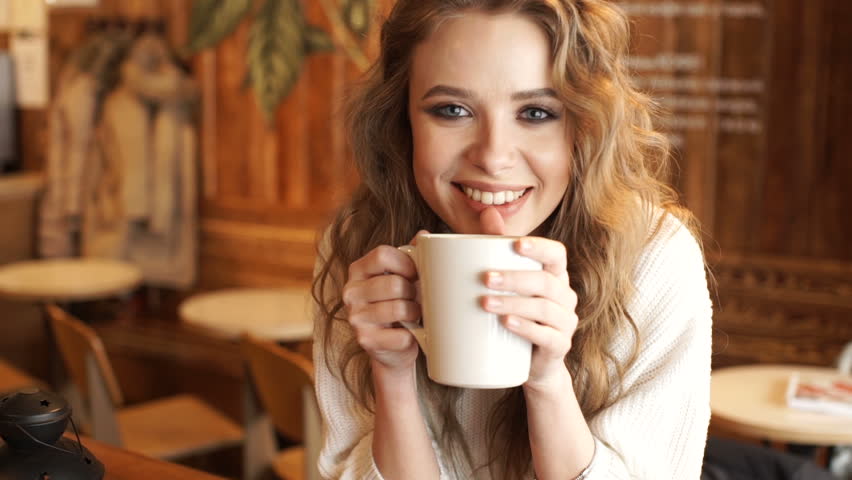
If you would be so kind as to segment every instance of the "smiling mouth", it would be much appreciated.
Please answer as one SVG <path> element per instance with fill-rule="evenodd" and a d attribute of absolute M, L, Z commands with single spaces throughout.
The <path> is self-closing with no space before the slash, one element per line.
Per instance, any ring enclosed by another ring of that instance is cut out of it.
<path fill-rule="evenodd" d="M 493 192 L 491 191 L 484 191 L 471 187 L 453 183 L 453 185 L 465 194 L 469 198 L 485 205 L 501 205 L 510 204 L 524 197 L 533 187 L 517 190 L 509 190 Z"/>

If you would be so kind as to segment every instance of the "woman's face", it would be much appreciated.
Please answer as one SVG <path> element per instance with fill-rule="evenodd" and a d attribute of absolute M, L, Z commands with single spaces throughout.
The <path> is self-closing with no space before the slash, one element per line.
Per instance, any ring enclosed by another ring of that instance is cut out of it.
<path fill-rule="evenodd" d="M 457 233 L 482 233 L 480 213 L 493 206 L 503 219 L 506 235 L 528 235 L 541 225 L 559 204 L 569 184 L 571 164 L 571 143 L 565 108 L 552 91 L 550 47 L 545 33 L 531 20 L 517 14 L 493 14 L 471 12 L 445 20 L 414 52 L 409 93 L 409 112 L 413 135 L 413 168 L 418 189 L 430 207 Z"/>

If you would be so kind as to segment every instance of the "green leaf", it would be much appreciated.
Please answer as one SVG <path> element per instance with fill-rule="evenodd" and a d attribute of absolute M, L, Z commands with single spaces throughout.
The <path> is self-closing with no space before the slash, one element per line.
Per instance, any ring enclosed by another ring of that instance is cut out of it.
<path fill-rule="evenodd" d="M 249 71 L 256 98 L 269 123 L 273 122 L 275 112 L 280 102 L 290 91 L 297 81 L 305 56 L 305 20 L 298 0 L 266 0 L 259 11 L 251 28 L 247 56 Z"/>
<path fill-rule="evenodd" d="M 334 43 L 330 35 L 325 31 L 318 27 L 307 24 L 305 32 L 305 50 L 308 54 L 313 53 L 334 51 L 335 47 Z"/>
<path fill-rule="evenodd" d="M 214 46 L 233 31 L 248 11 L 252 0 L 193 0 L 188 36 L 189 40 L 184 49 L 185 54 L 190 55 L 209 47 Z"/>
<path fill-rule="evenodd" d="M 370 26 L 370 20 L 371 4 L 370 0 L 347 0 L 343 7 L 343 18 L 345 23 L 350 30 L 357 35 L 363 36 L 367 34 Z"/>

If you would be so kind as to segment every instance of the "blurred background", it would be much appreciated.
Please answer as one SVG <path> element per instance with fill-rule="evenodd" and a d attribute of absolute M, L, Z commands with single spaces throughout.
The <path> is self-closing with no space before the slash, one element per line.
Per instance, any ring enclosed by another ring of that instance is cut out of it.
<path fill-rule="evenodd" d="M 54 387 L 75 382 L 67 367 L 74 352 L 58 347 L 50 327 L 56 320 L 43 307 L 50 303 L 84 324 L 102 341 L 125 406 L 188 393 L 241 428 L 252 411 L 245 402 L 247 377 L 247 351 L 239 336 L 247 331 L 287 351 L 310 359 L 310 316 L 305 306 L 314 263 L 316 234 L 358 182 L 344 136 L 340 107 L 346 91 L 376 56 L 379 21 L 394 3 L 389 0 L 0 0 L 0 325 L 0 358 L 18 373 Z M 630 64 L 637 84 L 660 102 L 667 113 L 660 125 L 676 147 L 672 181 L 701 222 L 705 251 L 715 283 L 713 367 L 797 365 L 835 369 L 845 345 L 852 340 L 852 138 L 847 131 L 852 103 L 852 4 L 846 0 L 685 0 L 675 1 L 621 0 L 634 25 Z M 192 455 L 182 463 L 232 477 L 245 475 L 242 447 L 225 442 L 225 455 Z M 772 437 L 734 426 L 730 436 L 775 444 L 837 445 L 852 440 Z M 299 445 L 303 438 L 289 438 L 278 424 L 276 447 Z M 827 466 L 836 450 L 816 452 L 816 460 Z"/>

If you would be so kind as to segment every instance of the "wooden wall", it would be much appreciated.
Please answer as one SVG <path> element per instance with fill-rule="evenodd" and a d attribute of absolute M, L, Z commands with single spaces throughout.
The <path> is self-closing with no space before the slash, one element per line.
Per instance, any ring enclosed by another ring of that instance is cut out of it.
<path fill-rule="evenodd" d="M 845 114 L 852 106 L 852 4 L 844 0 L 812 0 L 668 2 L 630 0 L 622 2 L 635 19 L 634 64 L 639 82 L 648 87 L 672 114 L 666 128 L 679 145 L 680 170 L 674 177 L 688 204 L 698 214 L 705 230 L 705 246 L 718 286 L 715 317 L 714 366 L 760 361 L 831 364 L 844 344 L 852 339 L 852 220 L 847 207 L 852 201 L 852 140 L 845 132 Z"/>
<path fill-rule="evenodd" d="M 672 178 L 704 225 L 706 250 L 717 282 L 715 366 L 754 361 L 784 361 L 829 364 L 852 335 L 852 222 L 845 208 L 852 203 L 852 139 L 845 131 L 845 114 L 852 109 L 852 4 L 845 0 L 779 0 L 680 2 L 622 0 L 635 22 L 634 59 L 637 80 L 674 113 L 665 124 L 679 148 L 679 169 Z M 308 282 L 312 270 L 314 233 L 357 180 L 349 165 L 338 109 L 346 89 L 359 72 L 342 53 L 309 56 L 298 84 L 277 113 L 275 126 L 268 129 L 249 91 L 242 88 L 247 25 L 243 24 L 215 50 L 200 54 L 192 66 L 203 93 L 201 140 L 202 288 L 230 285 L 263 285 Z M 190 0 L 102 0 L 98 9 L 57 9 L 50 16 L 53 75 L 67 51 L 79 42 L 85 17 L 96 13 L 167 17 L 170 37 L 178 45 L 184 41 Z M 24 150 L 27 167 L 35 170 L 43 165 L 43 112 L 23 112 Z M 310 22 L 328 29 L 330 24 L 318 1 L 303 1 Z M 369 57 L 375 53 L 375 28 L 371 37 L 360 44 Z M 666 11 L 666 6 L 681 6 L 680 12 Z"/>

